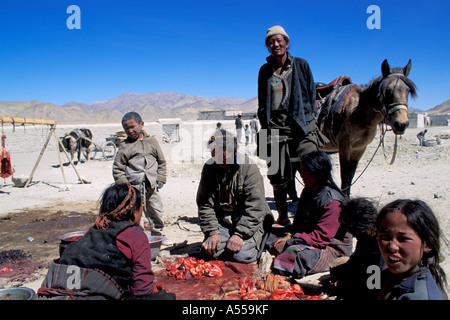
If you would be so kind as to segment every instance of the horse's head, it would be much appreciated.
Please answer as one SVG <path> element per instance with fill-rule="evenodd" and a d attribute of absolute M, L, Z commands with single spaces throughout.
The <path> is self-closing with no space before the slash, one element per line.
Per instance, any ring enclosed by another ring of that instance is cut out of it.
<path fill-rule="evenodd" d="M 408 126 L 409 125 L 408 116 L 408 97 L 410 93 L 414 98 L 416 95 L 416 85 L 407 77 L 411 68 L 411 59 L 404 68 L 391 68 L 386 60 L 384 60 L 381 67 L 382 71 L 382 78 L 379 90 L 379 96 L 385 115 L 384 122 L 392 127 L 395 134 L 403 134 Z"/>

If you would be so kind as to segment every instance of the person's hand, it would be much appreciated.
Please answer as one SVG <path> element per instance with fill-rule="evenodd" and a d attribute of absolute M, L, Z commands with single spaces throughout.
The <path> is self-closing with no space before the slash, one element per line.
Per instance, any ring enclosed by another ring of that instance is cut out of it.
<path fill-rule="evenodd" d="M 164 184 L 163 182 L 159 181 L 157 183 L 157 189 L 159 190 L 163 188 Z"/>
<path fill-rule="evenodd" d="M 280 239 L 275 242 L 272 248 L 272 251 L 277 255 L 283 252 L 283 251 L 286 246 L 286 242 L 292 237 L 289 235 L 286 236 Z"/>
<path fill-rule="evenodd" d="M 207 239 L 204 243 L 203 241 L 202 247 L 206 253 L 206 254 L 211 255 L 215 254 L 219 249 L 221 241 L 220 235 L 218 234 L 214 234 L 207 238 Z"/>
<path fill-rule="evenodd" d="M 242 247 L 243 243 L 243 239 L 239 236 L 237 235 L 233 235 L 228 239 L 226 247 L 229 251 L 236 253 L 240 251 Z"/>

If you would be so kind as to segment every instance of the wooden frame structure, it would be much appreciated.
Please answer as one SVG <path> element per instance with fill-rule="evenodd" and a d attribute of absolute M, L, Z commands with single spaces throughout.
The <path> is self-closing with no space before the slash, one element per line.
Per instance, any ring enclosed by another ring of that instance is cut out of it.
<path fill-rule="evenodd" d="M 32 179 L 42 157 L 47 147 L 52 135 L 54 136 L 56 141 L 57 147 L 57 152 L 63 177 L 64 183 L 67 183 L 64 172 L 60 155 L 58 151 L 60 146 L 61 146 L 69 161 L 74 170 L 82 184 L 84 184 L 83 180 L 76 169 L 70 157 L 65 148 L 62 144 L 60 140 L 56 135 L 56 128 L 57 122 L 53 120 L 33 119 L 29 118 L 7 117 L 0 117 L 0 122 L 2 125 L 5 123 L 16 125 L 24 126 L 27 124 L 33 124 L 50 125 L 50 131 L 44 144 L 39 155 L 30 175 L 25 183 L 24 188 L 27 188 Z"/>

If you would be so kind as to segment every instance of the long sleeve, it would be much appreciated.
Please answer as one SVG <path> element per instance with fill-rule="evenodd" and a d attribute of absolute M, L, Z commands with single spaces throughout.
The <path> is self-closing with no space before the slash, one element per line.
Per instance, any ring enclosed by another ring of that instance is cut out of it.
<path fill-rule="evenodd" d="M 128 157 L 126 153 L 126 148 L 122 145 L 121 144 L 114 160 L 112 171 L 113 175 L 113 177 L 116 183 L 124 183 L 128 182 L 128 180 L 126 176 L 126 168 L 128 161 Z"/>
<path fill-rule="evenodd" d="M 269 66 L 266 64 L 260 68 L 258 76 L 258 108 L 257 112 L 260 124 L 262 129 L 268 129 L 269 122 L 267 100 L 268 89 L 267 86 L 268 77 L 267 75 Z"/>
<path fill-rule="evenodd" d="M 166 183 L 167 176 L 166 161 L 162 150 L 159 143 L 158 142 L 153 136 L 152 138 L 152 142 L 154 146 L 155 152 L 155 157 L 157 161 L 158 165 L 156 181 L 160 181 L 161 182 Z"/>
<path fill-rule="evenodd" d="M 131 262 L 132 278 L 130 288 L 131 294 L 135 296 L 154 293 L 154 274 L 151 265 L 151 251 L 148 239 L 142 231 L 137 226 L 128 228 L 117 236 L 116 240 L 118 248 Z"/>
<path fill-rule="evenodd" d="M 196 200 L 198 208 L 198 213 L 200 221 L 200 226 L 202 231 L 206 237 L 219 233 L 219 223 L 215 211 L 215 190 L 217 189 L 217 185 L 215 183 L 215 174 L 212 169 L 212 164 L 205 164 L 202 170 L 201 177 L 199 185 L 197 192 Z"/>
<path fill-rule="evenodd" d="M 304 243 L 319 249 L 324 248 L 328 245 L 335 236 L 339 228 L 340 224 L 339 220 L 341 208 L 340 207 L 340 202 L 336 200 L 333 200 L 324 207 L 324 212 L 318 222 L 316 228 L 312 231 L 308 233 L 304 232 L 298 232 L 294 234 L 293 238 L 288 241 L 288 245 L 299 243 Z"/>
<path fill-rule="evenodd" d="M 258 167 L 255 165 L 248 165 L 248 171 L 244 178 L 244 206 L 241 218 L 239 220 L 236 226 L 236 233 L 242 236 L 243 239 L 247 239 L 253 236 L 257 232 L 261 225 L 261 222 L 269 211 L 265 200 L 265 196 L 263 180 Z"/>

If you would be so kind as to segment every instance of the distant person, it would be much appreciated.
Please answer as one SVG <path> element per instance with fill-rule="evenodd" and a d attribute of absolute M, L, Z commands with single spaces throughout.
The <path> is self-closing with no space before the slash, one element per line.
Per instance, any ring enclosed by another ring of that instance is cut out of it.
<path fill-rule="evenodd" d="M 255 115 L 254 113 L 252 120 L 250 121 L 251 137 L 251 144 L 254 144 L 256 135 L 259 131 L 259 124 L 256 113 Z"/>
<path fill-rule="evenodd" d="M 250 138 L 251 133 L 250 129 L 249 124 L 246 124 L 245 127 L 245 145 L 248 146 Z"/>
<path fill-rule="evenodd" d="M 217 122 L 216 126 L 216 130 L 221 130 L 222 128 L 222 123 L 221 122 Z"/>
<path fill-rule="evenodd" d="M 270 54 L 266 63 L 260 68 L 258 76 L 258 116 L 261 128 L 257 141 L 258 145 L 258 155 L 267 161 L 269 168 L 272 163 L 277 163 L 276 172 L 267 174 L 274 191 L 274 196 L 279 215 L 277 223 L 281 225 L 290 224 L 286 203 L 289 182 L 293 181 L 298 170 L 300 158 L 307 153 L 318 150 L 328 141 L 324 135 L 320 133 L 314 116 L 315 90 L 315 85 L 312 73 L 306 60 L 291 56 L 288 51 L 290 38 L 282 26 L 273 26 L 266 31 L 265 42 Z M 273 144 L 278 146 L 278 150 L 271 150 Z M 260 150 L 267 150 L 266 155 Z"/>
<path fill-rule="evenodd" d="M 140 191 L 144 196 L 144 213 L 149 222 L 151 235 L 159 236 L 163 234 L 164 223 L 163 220 L 163 206 L 159 191 L 163 187 L 166 182 L 167 175 L 166 170 L 166 161 L 162 150 L 156 138 L 147 134 L 143 128 L 144 124 L 140 115 L 135 112 L 129 112 L 124 115 L 122 119 L 122 126 L 128 137 L 121 143 L 113 164 L 113 176 L 116 183 L 129 183 Z M 164 244 L 170 244 L 169 240 L 165 239 Z"/>
<path fill-rule="evenodd" d="M 381 274 L 382 286 L 378 300 L 448 300 L 444 287 L 446 283 L 446 276 L 444 271 L 440 266 L 440 243 L 442 236 L 438 221 L 430 207 L 424 202 L 420 200 L 399 199 L 387 204 L 381 209 L 376 222 L 380 250 L 388 269 Z"/>
<path fill-rule="evenodd" d="M 235 120 L 235 125 L 237 140 L 238 143 L 241 143 L 243 131 L 243 126 L 244 126 L 242 118 L 242 114 L 238 114 L 238 116 Z"/>
<path fill-rule="evenodd" d="M 267 227 L 272 224 L 273 218 L 265 198 L 264 185 L 258 166 L 250 161 L 246 155 L 238 152 L 238 146 L 236 137 L 223 129 L 220 135 L 212 136 L 208 143 L 212 158 L 205 163 L 202 170 L 200 182 L 198 188 L 196 200 L 201 229 L 205 237 L 202 246 L 202 252 L 208 257 L 224 260 L 229 260 L 244 263 L 250 263 L 257 260 L 261 251 L 262 243 Z"/>

